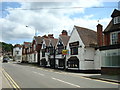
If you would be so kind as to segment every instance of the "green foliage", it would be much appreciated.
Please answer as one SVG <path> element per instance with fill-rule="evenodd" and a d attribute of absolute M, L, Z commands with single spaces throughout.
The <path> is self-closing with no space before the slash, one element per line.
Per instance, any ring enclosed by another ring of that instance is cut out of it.
<path fill-rule="evenodd" d="M 3 53 L 4 51 L 8 52 L 13 50 L 13 45 L 12 44 L 8 44 L 3 42 L 0 42 L 0 48 L 2 48 Z"/>

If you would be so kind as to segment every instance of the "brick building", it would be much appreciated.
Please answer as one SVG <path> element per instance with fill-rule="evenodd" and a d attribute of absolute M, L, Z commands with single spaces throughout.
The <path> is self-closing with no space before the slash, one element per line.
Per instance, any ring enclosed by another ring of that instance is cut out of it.
<path fill-rule="evenodd" d="M 97 28 L 98 28 L 99 48 L 100 46 L 102 60 L 101 61 L 101 70 L 103 74 L 107 74 L 110 73 L 108 74 L 116 73 L 120 73 L 120 11 L 116 9 L 115 9 L 112 14 L 112 16 L 111 14 L 112 19 L 108 25 L 103 32 L 102 34 L 102 25 L 98 25 Z"/>

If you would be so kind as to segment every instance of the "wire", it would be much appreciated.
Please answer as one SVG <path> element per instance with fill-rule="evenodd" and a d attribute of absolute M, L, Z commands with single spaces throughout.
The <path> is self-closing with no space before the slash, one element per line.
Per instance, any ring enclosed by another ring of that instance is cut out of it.
<path fill-rule="evenodd" d="M 45 8 L 40 7 L 42 8 L 32 8 L 28 9 L 22 8 L 14 8 L 6 9 L 2 10 L 4 9 L 0 10 L 0 11 L 13 10 L 35 10 L 48 9 L 75 9 L 88 8 L 118 8 L 115 6 L 109 6 L 107 7 L 59 7 L 47 8 L 43 7 Z"/>

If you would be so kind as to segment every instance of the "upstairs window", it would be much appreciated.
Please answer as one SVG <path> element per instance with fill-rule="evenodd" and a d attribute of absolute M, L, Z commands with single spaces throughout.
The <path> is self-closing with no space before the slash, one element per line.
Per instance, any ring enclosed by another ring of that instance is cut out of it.
<path fill-rule="evenodd" d="M 55 54 L 54 53 L 54 48 L 53 47 L 49 47 L 50 56 L 51 55 Z"/>
<path fill-rule="evenodd" d="M 71 52 L 71 55 L 78 55 L 78 51 L 79 41 L 75 41 L 77 42 L 69 43 L 69 44 Z"/>
<path fill-rule="evenodd" d="M 42 57 L 45 57 L 45 49 L 43 49 L 42 52 Z"/>
<path fill-rule="evenodd" d="M 59 46 L 58 49 L 58 54 L 62 54 L 62 50 L 64 49 L 64 46 Z"/>
<path fill-rule="evenodd" d="M 120 23 L 120 16 L 116 17 L 114 17 L 114 24 L 116 24 Z"/>
<path fill-rule="evenodd" d="M 16 51 L 16 54 L 19 54 L 19 51 Z"/>
<path fill-rule="evenodd" d="M 111 34 L 111 45 L 119 43 L 118 42 L 118 33 L 116 32 L 112 33 Z"/>
<path fill-rule="evenodd" d="M 71 50 L 71 55 L 78 55 L 78 47 L 74 47 L 70 48 Z"/>

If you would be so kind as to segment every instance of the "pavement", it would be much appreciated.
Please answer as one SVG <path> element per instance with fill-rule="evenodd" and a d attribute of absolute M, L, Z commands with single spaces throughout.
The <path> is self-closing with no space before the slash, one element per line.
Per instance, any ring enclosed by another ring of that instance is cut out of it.
<path fill-rule="evenodd" d="M 12 87 L 5 75 L 4 75 L 2 71 L 3 71 L 2 66 L 2 58 L 0 56 L 0 90 L 4 88 L 9 88 L 9 90 L 12 90 Z"/>
<path fill-rule="evenodd" d="M 96 79 L 105 81 L 112 82 L 120 84 L 120 76 L 118 75 L 94 75 L 90 76 L 84 76 L 92 79 Z"/>

